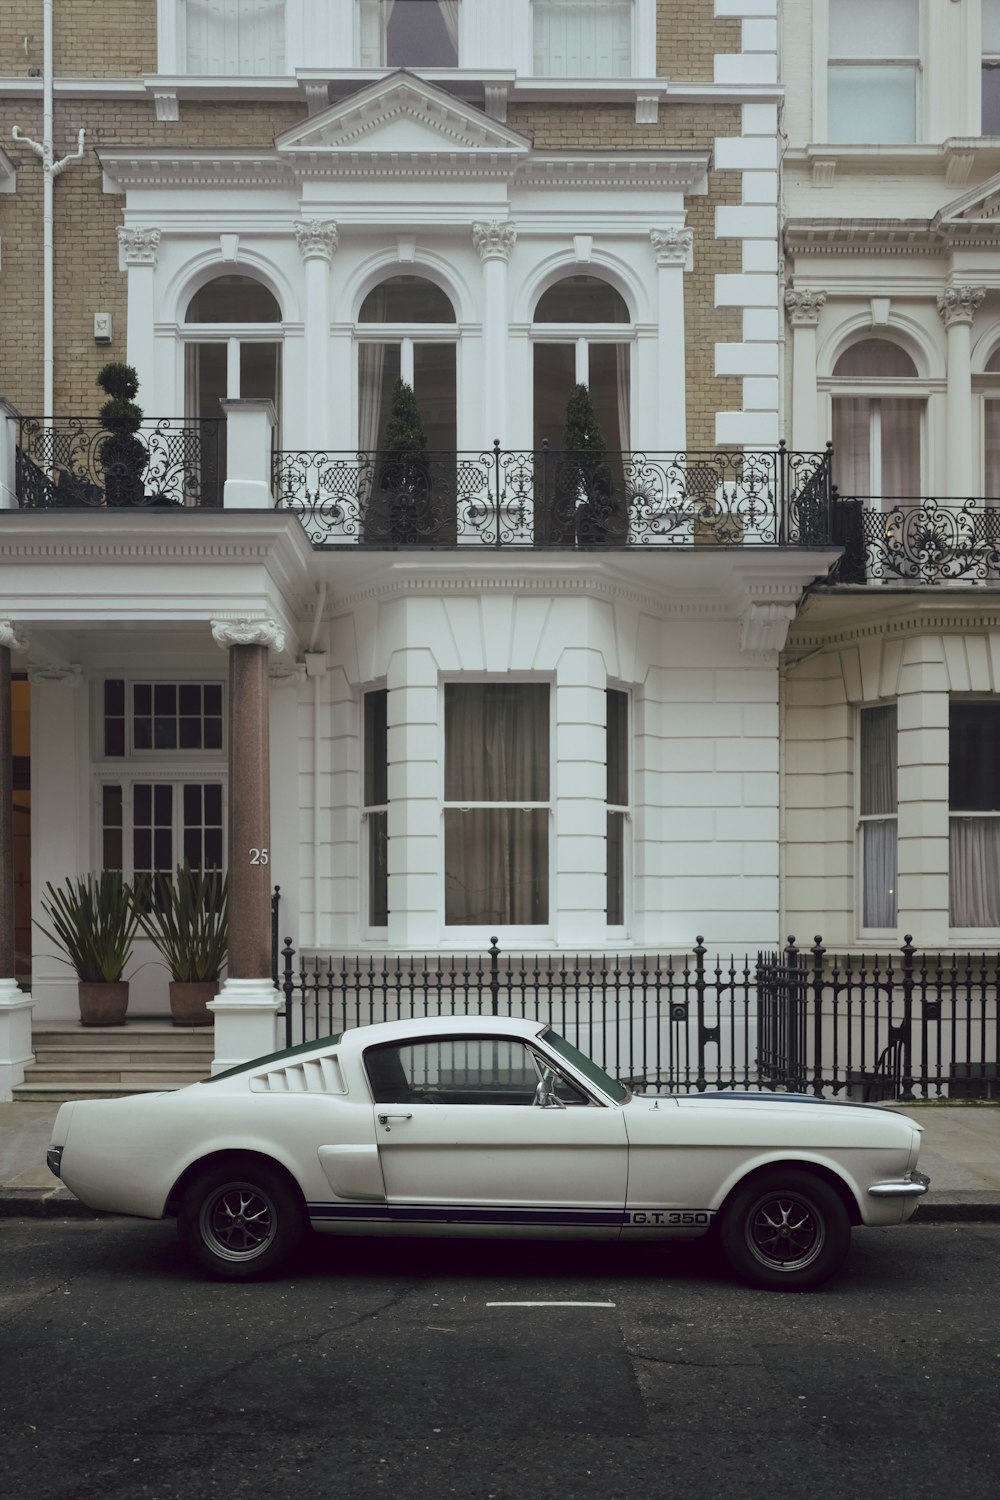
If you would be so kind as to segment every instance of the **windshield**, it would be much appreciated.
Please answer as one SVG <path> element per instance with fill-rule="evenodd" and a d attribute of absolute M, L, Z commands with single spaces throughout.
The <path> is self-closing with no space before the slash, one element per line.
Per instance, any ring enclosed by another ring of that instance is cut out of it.
<path fill-rule="evenodd" d="M 617 1102 L 625 1102 L 629 1097 L 629 1090 L 622 1084 L 611 1077 L 596 1063 L 558 1033 L 550 1028 L 543 1033 L 544 1041 L 569 1062 L 586 1078 L 607 1095 Z"/>

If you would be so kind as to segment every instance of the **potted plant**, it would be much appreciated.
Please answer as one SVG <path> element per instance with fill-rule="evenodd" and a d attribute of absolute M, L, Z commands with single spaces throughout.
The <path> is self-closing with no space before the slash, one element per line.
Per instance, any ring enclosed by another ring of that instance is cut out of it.
<path fill-rule="evenodd" d="M 212 1024 L 213 1018 L 206 1005 L 218 993 L 221 970 L 226 960 L 228 945 L 228 882 L 219 870 L 195 871 L 186 861 L 178 867 L 173 877 L 159 875 L 137 899 L 140 930 L 154 945 L 170 970 L 169 994 L 173 1024 L 179 1026 L 202 1026 Z"/>
<path fill-rule="evenodd" d="M 111 1026 L 123 1024 L 127 1013 L 129 984 L 122 978 L 138 928 L 138 916 L 131 889 L 118 871 L 104 871 L 75 879 L 69 876 L 59 888 L 46 881 L 46 894 L 40 905 L 51 926 L 34 923 L 61 953 L 60 960 L 72 966 L 77 974 L 81 1023 L 85 1026 Z"/>
<path fill-rule="evenodd" d="M 383 440 L 379 453 L 379 474 L 376 488 L 380 510 L 392 544 L 403 545 L 434 538 L 429 534 L 430 476 L 426 434 L 413 389 L 401 380 L 397 380 L 394 387 Z"/>
<path fill-rule="evenodd" d="M 98 383 L 108 396 L 99 413 L 103 426 L 110 432 L 101 445 L 101 461 L 104 472 L 106 501 L 109 507 L 122 507 L 142 504 L 144 499 L 143 475 L 149 460 L 148 450 L 136 434 L 143 420 L 143 412 L 134 400 L 139 384 L 137 373 L 132 366 L 118 362 L 108 362 L 97 376 Z"/>
<path fill-rule="evenodd" d="M 612 508 L 612 487 L 605 440 L 598 421 L 589 387 L 580 383 L 572 388 L 567 405 L 562 471 L 556 490 L 555 523 L 555 541 L 595 545 L 607 542 Z"/>

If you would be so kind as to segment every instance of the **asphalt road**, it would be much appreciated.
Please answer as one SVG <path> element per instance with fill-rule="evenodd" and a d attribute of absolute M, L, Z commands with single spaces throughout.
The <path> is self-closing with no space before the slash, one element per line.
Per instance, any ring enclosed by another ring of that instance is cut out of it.
<path fill-rule="evenodd" d="M 856 1233 L 848 1270 L 824 1291 L 802 1297 L 754 1292 L 734 1283 L 695 1246 L 668 1249 L 317 1241 L 293 1276 L 268 1284 L 235 1288 L 197 1280 L 178 1257 L 172 1226 L 112 1219 L 0 1221 L 0 1407 L 4 1436 L 2 1500 L 196 1500 L 240 1496 L 495 1500 L 616 1500 L 640 1490 L 657 1500 L 767 1495 L 820 1500 L 868 1495 L 887 1500 L 954 1494 L 975 1500 L 1000 1495 L 1000 1225 L 941 1225 Z"/>

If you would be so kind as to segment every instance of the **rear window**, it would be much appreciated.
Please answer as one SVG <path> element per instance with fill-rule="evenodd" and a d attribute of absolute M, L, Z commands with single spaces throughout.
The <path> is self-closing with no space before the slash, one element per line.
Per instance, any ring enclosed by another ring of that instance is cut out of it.
<path fill-rule="evenodd" d="M 326 1047 L 338 1044 L 342 1039 L 343 1033 L 336 1033 L 275 1052 L 247 1060 L 224 1071 L 199 1081 L 204 1084 L 209 1084 L 247 1072 L 261 1070 L 283 1062 L 289 1059 L 300 1057 Z"/>

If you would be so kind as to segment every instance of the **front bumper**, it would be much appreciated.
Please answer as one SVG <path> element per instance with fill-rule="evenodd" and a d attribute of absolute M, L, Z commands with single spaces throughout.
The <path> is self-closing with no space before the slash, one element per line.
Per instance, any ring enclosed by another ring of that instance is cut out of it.
<path fill-rule="evenodd" d="M 884 1182 L 872 1184 L 867 1190 L 869 1196 L 880 1199 L 893 1199 L 897 1200 L 918 1199 L 927 1193 L 930 1182 L 929 1176 L 912 1168 L 901 1181 Z"/>

